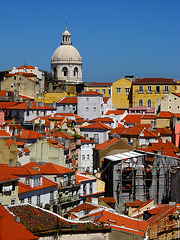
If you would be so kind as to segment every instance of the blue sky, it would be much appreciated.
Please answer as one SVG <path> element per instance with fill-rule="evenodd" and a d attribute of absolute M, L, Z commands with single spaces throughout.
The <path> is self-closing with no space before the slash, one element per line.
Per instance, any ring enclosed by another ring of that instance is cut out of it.
<path fill-rule="evenodd" d="M 136 0 L 138 1 L 130 0 L 93 0 L 89 1 L 83 0 L 69 0 L 64 1 L 56 0 L 48 0 L 15 1 L 10 0 L 1 2 L 0 25 L 1 25 L 0 46 L 0 70 L 10 69 L 14 66 L 19 66 L 24 64 L 24 60 L 27 65 L 38 65 L 40 69 L 50 71 L 50 63 L 52 54 L 61 42 L 61 34 L 65 29 L 66 21 L 68 24 L 68 29 L 72 35 L 72 43 L 78 50 L 83 60 L 83 81 L 111 82 L 127 75 L 133 75 L 137 77 L 171 77 L 176 80 L 180 80 L 180 64 L 179 60 L 180 56 L 180 0 Z"/>

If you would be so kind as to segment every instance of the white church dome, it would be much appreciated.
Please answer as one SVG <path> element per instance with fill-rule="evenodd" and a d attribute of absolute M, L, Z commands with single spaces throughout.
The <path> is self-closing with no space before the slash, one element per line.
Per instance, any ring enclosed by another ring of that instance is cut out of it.
<path fill-rule="evenodd" d="M 74 46 L 70 45 L 62 45 L 58 47 L 55 51 L 52 57 L 52 61 L 55 60 L 69 60 L 74 61 L 72 60 L 78 61 L 82 61 L 81 57 L 78 51 Z"/>

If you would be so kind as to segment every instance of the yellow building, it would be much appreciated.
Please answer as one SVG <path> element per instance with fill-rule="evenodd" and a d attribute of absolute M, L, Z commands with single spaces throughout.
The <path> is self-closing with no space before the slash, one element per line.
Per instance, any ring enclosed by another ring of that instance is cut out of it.
<path fill-rule="evenodd" d="M 121 108 L 129 108 L 129 105 L 131 101 L 131 89 L 132 81 L 128 79 L 124 78 L 122 78 L 118 80 L 114 82 L 113 81 L 112 88 L 112 101 L 113 107 L 114 109 Z"/>
<path fill-rule="evenodd" d="M 85 91 L 95 91 L 100 93 L 103 94 L 103 97 L 111 97 L 112 89 L 111 91 L 112 84 L 111 82 L 107 83 L 98 82 L 98 83 L 96 82 L 92 82 L 94 83 L 85 83 Z"/>
<path fill-rule="evenodd" d="M 44 98 L 36 98 L 35 101 L 38 102 L 44 102 L 45 104 L 50 103 L 56 102 L 58 101 L 64 97 L 77 96 L 74 94 L 68 94 L 67 92 L 63 92 L 61 93 L 46 93 L 44 94 Z"/>
<path fill-rule="evenodd" d="M 155 107 L 155 103 L 156 101 L 160 100 L 167 95 L 173 92 L 176 92 L 178 83 L 176 82 L 171 78 L 144 78 L 140 79 L 136 78 L 134 82 L 132 84 L 132 106 L 135 107 L 142 106 L 146 106 L 149 108 L 153 108 Z"/>

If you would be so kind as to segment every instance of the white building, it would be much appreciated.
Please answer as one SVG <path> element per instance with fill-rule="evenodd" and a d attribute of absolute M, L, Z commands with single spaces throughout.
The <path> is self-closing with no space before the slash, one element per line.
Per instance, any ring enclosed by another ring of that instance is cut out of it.
<path fill-rule="evenodd" d="M 51 59 L 51 72 L 54 77 L 54 78 L 67 85 L 72 85 L 82 83 L 82 60 L 80 55 L 77 49 L 73 46 L 72 47 L 71 39 L 71 35 L 67 30 L 67 26 L 65 31 L 62 35 L 62 42 L 60 46 L 56 49 Z"/>
<path fill-rule="evenodd" d="M 93 172 L 93 148 L 95 148 L 95 142 L 91 140 L 88 140 L 84 138 L 81 138 L 81 143 L 80 152 L 81 154 L 78 168 L 80 172 L 85 172 L 87 170 L 91 172 Z"/>
<path fill-rule="evenodd" d="M 77 115 L 78 115 L 86 119 L 87 121 L 94 118 L 102 117 L 103 115 L 104 110 L 103 107 L 104 104 L 103 99 L 103 95 L 95 91 L 85 91 L 85 92 L 78 94 L 77 95 Z"/>

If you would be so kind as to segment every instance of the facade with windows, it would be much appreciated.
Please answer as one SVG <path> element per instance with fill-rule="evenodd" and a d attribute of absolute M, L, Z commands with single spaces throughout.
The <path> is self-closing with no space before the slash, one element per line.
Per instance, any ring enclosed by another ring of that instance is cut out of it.
<path fill-rule="evenodd" d="M 90 83 L 85 83 L 85 90 L 88 91 L 94 91 L 98 92 L 104 96 L 102 97 L 111 97 L 112 93 L 112 83 L 110 82 L 105 83 L 101 82 L 97 83 L 99 82 L 94 82 Z"/>
<path fill-rule="evenodd" d="M 77 49 L 73 46 L 72 47 L 71 38 L 71 34 L 67 31 L 67 26 L 65 31 L 62 35 L 62 42 L 60 46 L 56 49 L 51 59 L 51 72 L 55 80 L 58 80 L 59 83 L 67 85 L 76 85 L 82 83 L 82 60 L 80 55 Z"/>
<path fill-rule="evenodd" d="M 95 142 L 91 140 L 89 140 L 82 138 L 81 141 L 80 154 L 81 154 L 79 163 L 78 168 L 79 172 L 85 172 L 87 170 L 91 172 L 92 174 L 93 170 L 93 149 L 95 146 Z"/>
<path fill-rule="evenodd" d="M 77 111 L 77 115 L 82 117 L 87 120 L 90 120 L 94 118 L 101 117 L 103 116 L 104 112 L 104 108 L 103 95 L 97 92 L 93 91 L 86 91 L 83 93 L 77 94 L 77 104 L 78 108 Z"/>
<path fill-rule="evenodd" d="M 121 108 L 129 108 L 129 106 L 131 103 L 131 89 L 132 81 L 128 79 L 124 78 L 122 78 L 112 83 L 112 104 L 114 109 Z"/>
<path fill-rule="evenodd" d="M 140 79 L 136 78 L 134 82 L 132 84 L 132 106 L 135 107 L 140 107 L 145 106 L 149 108 L 155 108 L 156 102 L 164 98 L 169 94 L 177 91 L 179 83 L 170 78 L 144 78 Z"/>

